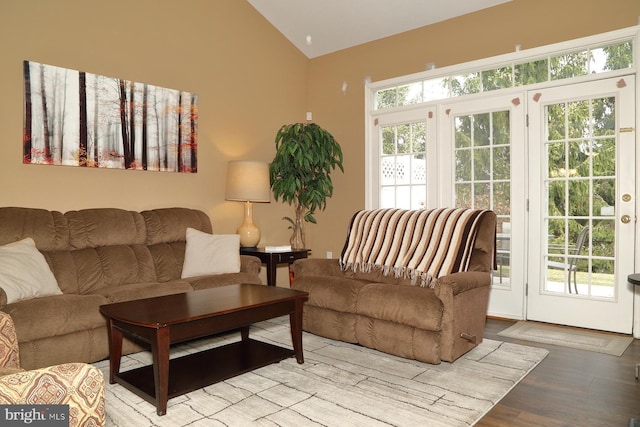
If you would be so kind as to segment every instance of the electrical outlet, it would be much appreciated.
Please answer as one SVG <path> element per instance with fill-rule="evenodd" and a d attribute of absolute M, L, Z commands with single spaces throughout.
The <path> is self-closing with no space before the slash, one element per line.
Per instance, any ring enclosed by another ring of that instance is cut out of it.
<path fill-rule="evenodd" d="M 327 251 L 326 256 L 327 259 L 332 259 L 333 257 L 333 255 L 331 251 Z"/>
<path fill-rule="evenodd" d="M 312 116 L 312 112 L 306 112 L 306 120 L 311 121 L 309 120 L 313 120 Z"/>

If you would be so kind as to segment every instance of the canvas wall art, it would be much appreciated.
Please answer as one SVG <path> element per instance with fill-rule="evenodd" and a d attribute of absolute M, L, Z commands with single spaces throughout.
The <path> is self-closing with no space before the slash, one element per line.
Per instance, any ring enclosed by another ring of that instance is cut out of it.
<path fill-rule="evenodd" d="M 24 60 L 24 118 L 23 163 L 138 170 L 185 172 L 197 172 L 197 94 L 53 66 Z"/>

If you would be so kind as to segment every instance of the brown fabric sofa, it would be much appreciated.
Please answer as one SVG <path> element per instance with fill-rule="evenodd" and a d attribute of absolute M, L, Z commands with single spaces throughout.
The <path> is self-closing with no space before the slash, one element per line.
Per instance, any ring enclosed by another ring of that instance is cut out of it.
<path fill-rule="evenodd" d="M 303 330 L 329 338 L 358 344 L 403 357 L 436 364 L 443 360 L 451 362 L 478 345 L 482 341 L 489 296 L 495 244 L 496 215 L 490 211 L 482 217 L 466 271 L 445 275 L 434 280 L 431 287 L 421 287 L 410 279 L 384 273 L 379 268 L 365 273 L 359 269 L 342 269 L 337 259 L 302 259 L 294 263 L 294 288 L 308 292 L 309 298 L 305 305 L 303 316 Z"/>
<path fill-rule="evenodd" d="M 0 290 L 0 309 L 12 317 L 18 337 L 22 367 L 30 369 L 70 362 L 94 362 L 108 357 L 106 321 L 99 312 L 98 306 L 108 303 L 184 292 L 237 283 L 262 283 L 258 275 L 262 263 L 255 257 L 241 256 L 241 272 L 180 279 L 185 253 L 187 226 L 210 234 L 212 230 L 209 218 L 204 212 L 183 208 L 167 208 L 138 212 L 108 208 L 61 212 L 19 207 L 1 207 L 0 212 L 0 245 L 31 237 L 49 265 L 63 294 L 21 300 L 8 304 L 4 291 Z M 124 344 L 124 352 L 128 353 L 141 349 L 128 341 Z"/>

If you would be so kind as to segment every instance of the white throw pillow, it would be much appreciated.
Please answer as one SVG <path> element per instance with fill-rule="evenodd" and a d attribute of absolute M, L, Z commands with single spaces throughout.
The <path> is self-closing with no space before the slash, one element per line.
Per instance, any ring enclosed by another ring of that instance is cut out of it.
<path fill-rule="evenodd" d="M 202 232 L 191 228 L 187 228 L 186 235 L 186 246 L 184 262 L 181 277 L 184 278 L 211 274 L 238 273 L 240 270 L 240 256 L 239 252 L 240 242 L 240 236 L 236 234 L 230 235 L 214 235 Z"/>
<path fill-rule="evenodd" d="M 8 303 L 36 297 L 62 294 L 55 278 L 42 253 L 39 252 L 32 238 L 27 238 L 0 247 L 0 286 L 6 294 Z"/>

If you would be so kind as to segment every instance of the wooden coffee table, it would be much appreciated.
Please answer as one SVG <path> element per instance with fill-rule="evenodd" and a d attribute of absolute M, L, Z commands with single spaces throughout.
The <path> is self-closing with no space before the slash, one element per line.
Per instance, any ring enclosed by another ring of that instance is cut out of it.
<path fill-rule="evenodd" d="M 110 363 L 110 383 L 118 383 L 156 406 L 158 416 L 166 413 L 168 399 L 189 392 L 295 355 L 298 363 L 304 363 L 302 343 L 302 321 L 303 305 L 309 296 L 306 292 L 283 288 L 260 285 L 240 284 L 178 294 L 103 305 L 99 310 L 108 320 Z M 287 314 L 290 316 L 293 350 L 254 340 L 249 338 L 249 326 L 254 323 Z M 240 329 L 241 340 L 237 342 L 170 360 L 169 351 L 171 344 L 195 339 L 235 329 Z M 123 335 L 150 344 L 153 358 L 152 365 L 120 373 Z"/>

